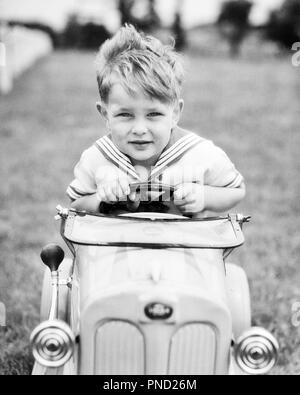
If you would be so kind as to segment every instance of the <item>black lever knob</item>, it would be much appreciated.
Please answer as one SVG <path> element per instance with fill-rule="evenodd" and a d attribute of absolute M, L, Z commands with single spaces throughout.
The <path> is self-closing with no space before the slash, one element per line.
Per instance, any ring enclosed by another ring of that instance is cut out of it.
<path fill-rule="evenodd" d="M 65 255 L 63 250 L 59 245 L 55 244 L 47 244 L 42 250 L 40 255 L 43 262 L 46 266 L 48 266 L 51 272 L 57 271 L 60 265 L 63 260 Z"/>

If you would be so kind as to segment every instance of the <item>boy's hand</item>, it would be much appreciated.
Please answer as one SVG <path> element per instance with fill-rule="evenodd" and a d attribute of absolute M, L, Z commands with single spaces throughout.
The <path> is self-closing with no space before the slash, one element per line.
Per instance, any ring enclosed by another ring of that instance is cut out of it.
<path fill-rule="evenodd" d="M 204 193 L 204 186 L 199 184 L 191 183 L 185 183 L 179 185 L 176 189 L 174 193 L 174 203 L 179 209 L 183 214 L 194 214 L 202 212 L 205 208 Z"/>
<path fill-rule="evenodd" d="M 135 193 L 130 193 L 130 180 L 128 176 L 120 170 L 116 169 L 105 169 L 105 171 L 102 170 L 100 175 L 96 175 L 97 191 L 96 196 L 100 202 L 111 203 L 119 201 L 126 201 L 128 196 L 130 200 L 135 200 Z"/>

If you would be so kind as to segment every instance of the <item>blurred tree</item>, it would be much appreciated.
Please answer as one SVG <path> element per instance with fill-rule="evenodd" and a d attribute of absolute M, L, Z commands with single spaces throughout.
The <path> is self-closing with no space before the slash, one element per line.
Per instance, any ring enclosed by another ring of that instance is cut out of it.
<path fill-rule="evenodd" d="M 121 19 L 121 23 L 123 26 L 126 22 L 127 23 L 135 24 L 135 19 L 132 14 L 132 9 L 134 5 L 135 0 L 119 0 L 118 7 L 120 13 Z"/>
<path fill-rule="evenodd" d="M 121 16 L 121 24 L 128 23 L 132 24 L 139 29 L 148 32 L 150 32 L 156 29 L 160 26 L 160 19 L 156 11 L 155 4 L 156 0 L 119 0 L 119 9 Z"/>
<path fill-rule="evenodd" d="M 111 35 L 103 25 L 99 25 L 92 22 L 81 23 L 76 14 L 70 16 L 66 27 L 63 33 L 61 33 L 60 40 L 60 46 L 67 48 L 92 49 L 97 49 L 106 39 L 110 38 Z"/>
<path fill-rule="evenodd" d="M 187 43 L 186 38 L 186 33 L 182 23 L 182 14 L 183 10 L 184 2 L 183 0 L 177 0 L 176 5 L 176 9 L 174 21 L 172 26 L 172 30 L 175 37 L 175 48 L 180 51 L 184 49 L 185 48 Z"/>
<path fill-rule="evenodd" d="M 70 15 L 66 26 L 64 30 L 61 35 L 61 46 L 67 48 L 79 48 L 80 39 L 81 31 L 81 27 L 78 20 L 78 16 L 75 14 L 71 14 L 73 15 Z"/>
<path fill-rule="evenodd" d="M 98 49 L 101 44 L 106 40 L 111 37 L 111 35 L 108 31 L 105 26 L 93 23 L 94 22 L 89 22 L 87 23 L 82 25 L 81 30 L 81 34 L 79 47 L 83 49 Z"/>
<path fill-rule="evenodd" d="M 176 50 L 181 51 L 185 48 L 187 43 L 186 40 L 186 33 L 184 28 L 183 27 L 182 23 L 181 14 L 178 12 L 176 12 L 174 22 L 172 26 L 172 30 L 174 34 L 175 38 L 175 46 Z"/>
<path fill-rule="evenodd" d="M 252 1 L 246 0 L 230 0 L 223 3 L 221 9 L 219 17 L 217 22 L 219 29 L 221 33 L 227 40 L 229 42 L 231 55 L 235 57 L 239 54 L 242 42 L 245 38 L 250 26 L 249 19 L 251 9 L 253 5 Z"/>
<path fill-rule="evenodd" d="M 273 11 L 270 15 L 269 21 L 266 26 L 266 37 L 276 42 L 283 48 L 290 50 L 292 46 L 295 42 L 300 41 L 300 0 L 285 0 L 281 7 L 277 10 Z"/>
<path fill-rule="evenodd" d="M 147 25 L 146 28 L 146 30 L 150 31 L 158 28 L 161 24 L 161 22 L 156 10 L 155 6 L 156 0 L 148 0 L 148 13 L 144 16 L 146 16 L 145 21 Z"/>

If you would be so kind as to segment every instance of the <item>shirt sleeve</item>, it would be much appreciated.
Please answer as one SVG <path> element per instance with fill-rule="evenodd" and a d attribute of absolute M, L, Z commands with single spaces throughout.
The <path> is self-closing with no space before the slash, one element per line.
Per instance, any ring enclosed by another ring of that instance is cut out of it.
<path fill-rule="evenodd" d="M 85 150 L 81 156 L 80 161 L 76 165 L 74 169 L 74 179 L 69 185 L 66 192 L 69 198 L 74 201 L 82 197 L 92 195 L 96 192 L 97 188 L 94 175 L 92 159 L 90 149 Z"/>
<path fill-rule="evenodd" d="M 234 188 L 239 188 L 243 184 L 244 180 L 243 176 L 239 172 L 224 151 L 218 147 L 212 145 L 211 159 L 211 163 L 207 172 L 206 171 L 205 184 L 207 185 L 223 187 Z"/>

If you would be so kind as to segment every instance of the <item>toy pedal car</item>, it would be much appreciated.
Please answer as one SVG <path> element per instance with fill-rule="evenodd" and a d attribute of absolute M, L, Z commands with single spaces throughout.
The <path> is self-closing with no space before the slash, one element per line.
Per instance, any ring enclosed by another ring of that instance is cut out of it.
<path fill-rule="evenodd" d="M 241 374 L 265 374 L 274 366 L 277 357 L 278 345 L 274 337 L 262 328 L 251 328 L 250 300 L 248 283 L 244 271 L 238 266 L 225 262 L 226 257 L 244 242 L 242 226 L 249 218 L 239 215 L 200 219 L 192 219 L 167 213 L 141 212 L 114 215 L 92 214 L 58 207 L 58 215 L 61 220 L 61 235 L 72 253 L 74 259 L 64 259 L 64 254 L 60 246 L 50 245 L 43 249 L 41 256 L 47 266 L 42 293 L 41 318 L 43 322 L 33 330 L 31 341 L 36 363 L 32 374 L 162 375 Z M 167 191 L 167 187 L 159 186 L 159 190 Z M 146 188 L 151 192 L 152 185 Z"/>

